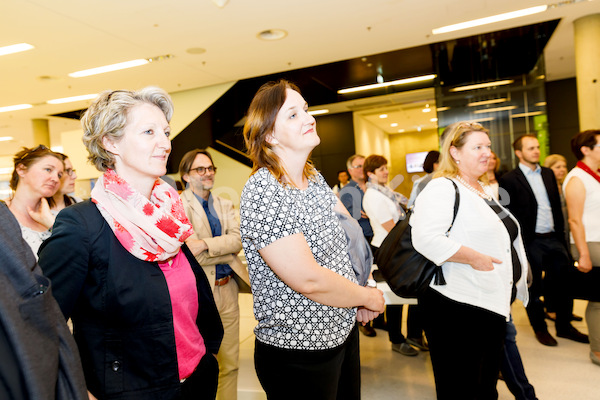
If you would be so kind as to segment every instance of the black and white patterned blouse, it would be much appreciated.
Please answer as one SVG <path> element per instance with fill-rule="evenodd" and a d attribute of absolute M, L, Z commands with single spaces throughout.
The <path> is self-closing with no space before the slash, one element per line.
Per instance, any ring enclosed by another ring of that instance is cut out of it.
<path fill-rule="evenodd" d="M 318 182 L 310 181 L 307 190 L 301 190 L 288 186 L 284 187 L 266 168 L 262 168 L 249 178 L 242 192 L 240 210 L 242 242 L 248 265 L 254 303 L 254 313 L 258 323 L 254 333 L 261 342 L 283 348 L 306 350 L 315 350 L 332 348 L 342 344 L 348 336 L 356 320 L 356 309 L 326 306 L 311 300 L 287 286 L 265 263 L 258 251 L 282 237 L 299 233 L 303 234 L 317 263 L 356 283 L 356 278 L 347 252 L 345 235 L 333 210 L 337 199 L 321 175 L 316 176 Z"/>

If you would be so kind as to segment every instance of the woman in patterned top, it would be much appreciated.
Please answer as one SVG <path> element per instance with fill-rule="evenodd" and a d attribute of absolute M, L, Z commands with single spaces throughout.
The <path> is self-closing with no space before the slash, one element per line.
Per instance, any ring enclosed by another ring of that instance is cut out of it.
<path fill-rule="evenodd" d="M 24 148 L 14 156 L 14 168 L 10 182 L 10 187 L 14 192 L 10 199 L 6 202 L 10 210 L 19 222 L 24 240 L 28 243 L 36 257 L 40 244 L 50 236 L 50 229 L 54 223 L 55 218 L 51 213 L 46 197 L 51 197 L 59 190 L 64 169 L 64 165 L 61 156 L 43 145 L 32 148 Z"/>
<path fill-rule="evenodd" d="M 244 136 L 250 157 L 254 164 L 253 173 L 244 187 L 240 204 L 242 242 L 247 260 L 254 299 L 254 311 L 258 324 L 256 328 L 255 363 L 258 377 L 269 399 L 360 399 L 360 372 L 357 321 L 366 323 L 384 310 L 383 293 L 373 288 L 359 286 L 347 252 L 345 235 L 334 212 L 347 212 L 325 181 L 308 160 L 311 152 L 320 142 L 314 119 L 307 111 L 307 104 L 296 86 L 284 80 L 264 84 L 256 94 L 250 106 L 244 128 Z"/>

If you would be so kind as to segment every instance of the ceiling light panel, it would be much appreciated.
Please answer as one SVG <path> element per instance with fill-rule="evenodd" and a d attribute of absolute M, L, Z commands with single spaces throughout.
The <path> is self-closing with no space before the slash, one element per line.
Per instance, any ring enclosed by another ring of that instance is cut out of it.
<path fill-rule="evenodd" d="M 35 46 L 25 43 L 22 43 L 18 44 L 1 47 L 0 48 L 0 56 L 21 52 L 33 49 L 34 47 Z"/>
<path fill-rule="evenodd" d="M 392 81 L 380 83 L 361 86 L 357 87 L 349 88 L 338 90 L 337 94 L 344 94 L 362 91 L 377 89 L 386 87 L 399 85 L 420 82 L 435 79 L 436 75 L 434 74 L 427 75 L 409 78 Z"/>
<path fill-rule="evenodd" d="M 453 88 L 448 91 L 452 92 L 457 92 L 473 90 L 491 87 L 507 85 L 514 83 L 514 80 L 502 80 L 500 81 L 496 81 L 477 84 L 462 86 Z"/>
<path fill-rule="evenodd" d="M 432 31 L 433 35 L 438 34 L 447 33 L 470 28 L 489 24 L 525 16 L 540 13 L 546 11 L 548 7 L 547 5 L 542 5 L 505 13 L 468 21 L 433 29 Z"/>
<path fill-rule="evenodd" d="M 135 67 L 147 64 L 151 61 L 144 59 L 137 59 L 133 60 L 109 65 L 75 72 L 67 74 L 71 77 L 76 78 L 94 75 L 124 69 Z"/>
<path fill-rule="evenodd" d="M 512 110 L 517 108 L 517 106 L 516 106 L 512 105 L 514 106 L 509 106 L 493 108 L 485 109 L 481 109 L 473 111 L 474 114 L 478 114 L 496 112 L 507 111 Z"/>
<path fill-rule="evenodd" d="M 485 105 L 502 103 L 507 101 L 509 99 L 505 98 L 500 98 L 498 99 L 493 99 L 481 101 L 473 102 L 467 104 L 467 106 L 471 107 L 476 106 Z"/>
<path fill-rule="evenodd" d="M 34 107 L 30 104 L 21 104 L 19 105 L 14 105 L 10 106 L 0 107 L 0 113 L 2 112 L 6 112 L 19 110 L 28 109 Z"/>

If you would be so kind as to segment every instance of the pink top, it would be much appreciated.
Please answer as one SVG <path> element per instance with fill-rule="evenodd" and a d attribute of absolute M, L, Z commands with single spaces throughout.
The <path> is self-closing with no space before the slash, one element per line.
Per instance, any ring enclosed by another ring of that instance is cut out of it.
<path fill-rule="evenodd" d="M 197 326 L 196 321 L 198 314 L 198 296 L 195 277 L 185 254 L 180 250 L 172 260 L 171 266 L 168 262 L 159 264 L 167 283 L 172 305 L 173 319 L 179 374 L 180 379 L 187 378 L 193 373 L 199 362 L 206 352 L 204 341 Z"/>

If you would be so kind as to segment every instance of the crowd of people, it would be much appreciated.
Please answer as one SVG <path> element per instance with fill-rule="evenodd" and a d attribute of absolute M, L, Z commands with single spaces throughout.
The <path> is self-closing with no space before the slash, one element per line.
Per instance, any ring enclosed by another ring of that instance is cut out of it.
<path fill-rule="evenodd" d="M 69 158 L 42 145 L 15 154 L 10 197 L 0 208 L 3 218 L 0 246 L 7 260 L 0 272 L 0 356 L 6 361 L 1 368 L 0 398 L 115 399 L 236 399 L 239 364 L 239 293 L 252 293 L 256 323 L 254 360 L 257 376 L 269 399 L 359 399 L 361 395 L 359 332 L 372 337 L 380 327 L 387 329 L 392 350 L 406 356 L 430 354 L 438 399 L 494 399 L 499 374 L 517 399 L 536 399 L 535 390 L 527 379 L 515 338 L 510 306 L 517 299 L 523 302 L 537 340 L 545 346 L 557 346 L 545 320 L 554 318 L 557 336 L 590 345 L 590 360 L 600 366 L 600 172 L 600 131 L 583 131 L 570 142 L 578 164 L 568 173 L 565 157 L 551 154 L 540 166 L 540 145 L 535 135 L 523 135 L 512 144 L 519 163 L 515 170 L 499 175 L 500 159 L 492 150 L 489 131 L 476 122 L 457 122 L 445 128 L 440 149 L 428 152 L 423 168 L 427 174 L 414 182 L 410 199 L 389 187 L 388 160 L 381 155 L 351 155 L 333 191 L 309 158 L 320 141 L 315 121 L 299 88 L 284 79 L 261 86 L 250 104 L 242 133 L 253 168 L 241 195 L 239 215 L 231 201 L 212 193 L 217 171 L 212 155 L 202 148 L 186 152 L 178 167 L 184 190 L 179 192 L 163 180 L 171 148 L 170 131 L 173 104 L 168 94 L 157 87 L 102 92 L 82 116 L 83 138 L 91 162 L 101 174 L 86 201 L 73 196 L 77 175 Z M 442 268 L 446 284 L 431 283 L 416 305 L 409 305 L 406 336 L 402 334 L 402 305 L 386 303 L 371 272 L 383 240 L 410 208 L 413 248 Z M 589 300 L 585 315 L 590 337 L 573 327 L 573 299 Z M 355 258 L 348 247 L 352 228 L 368 254 Z M 44 347 L 45 363 L 35 362 L 36 348 Z M 455 201 L 460 205 L 453 221 Z M 468 348 L 455 345 L 468 340 Z"/>

